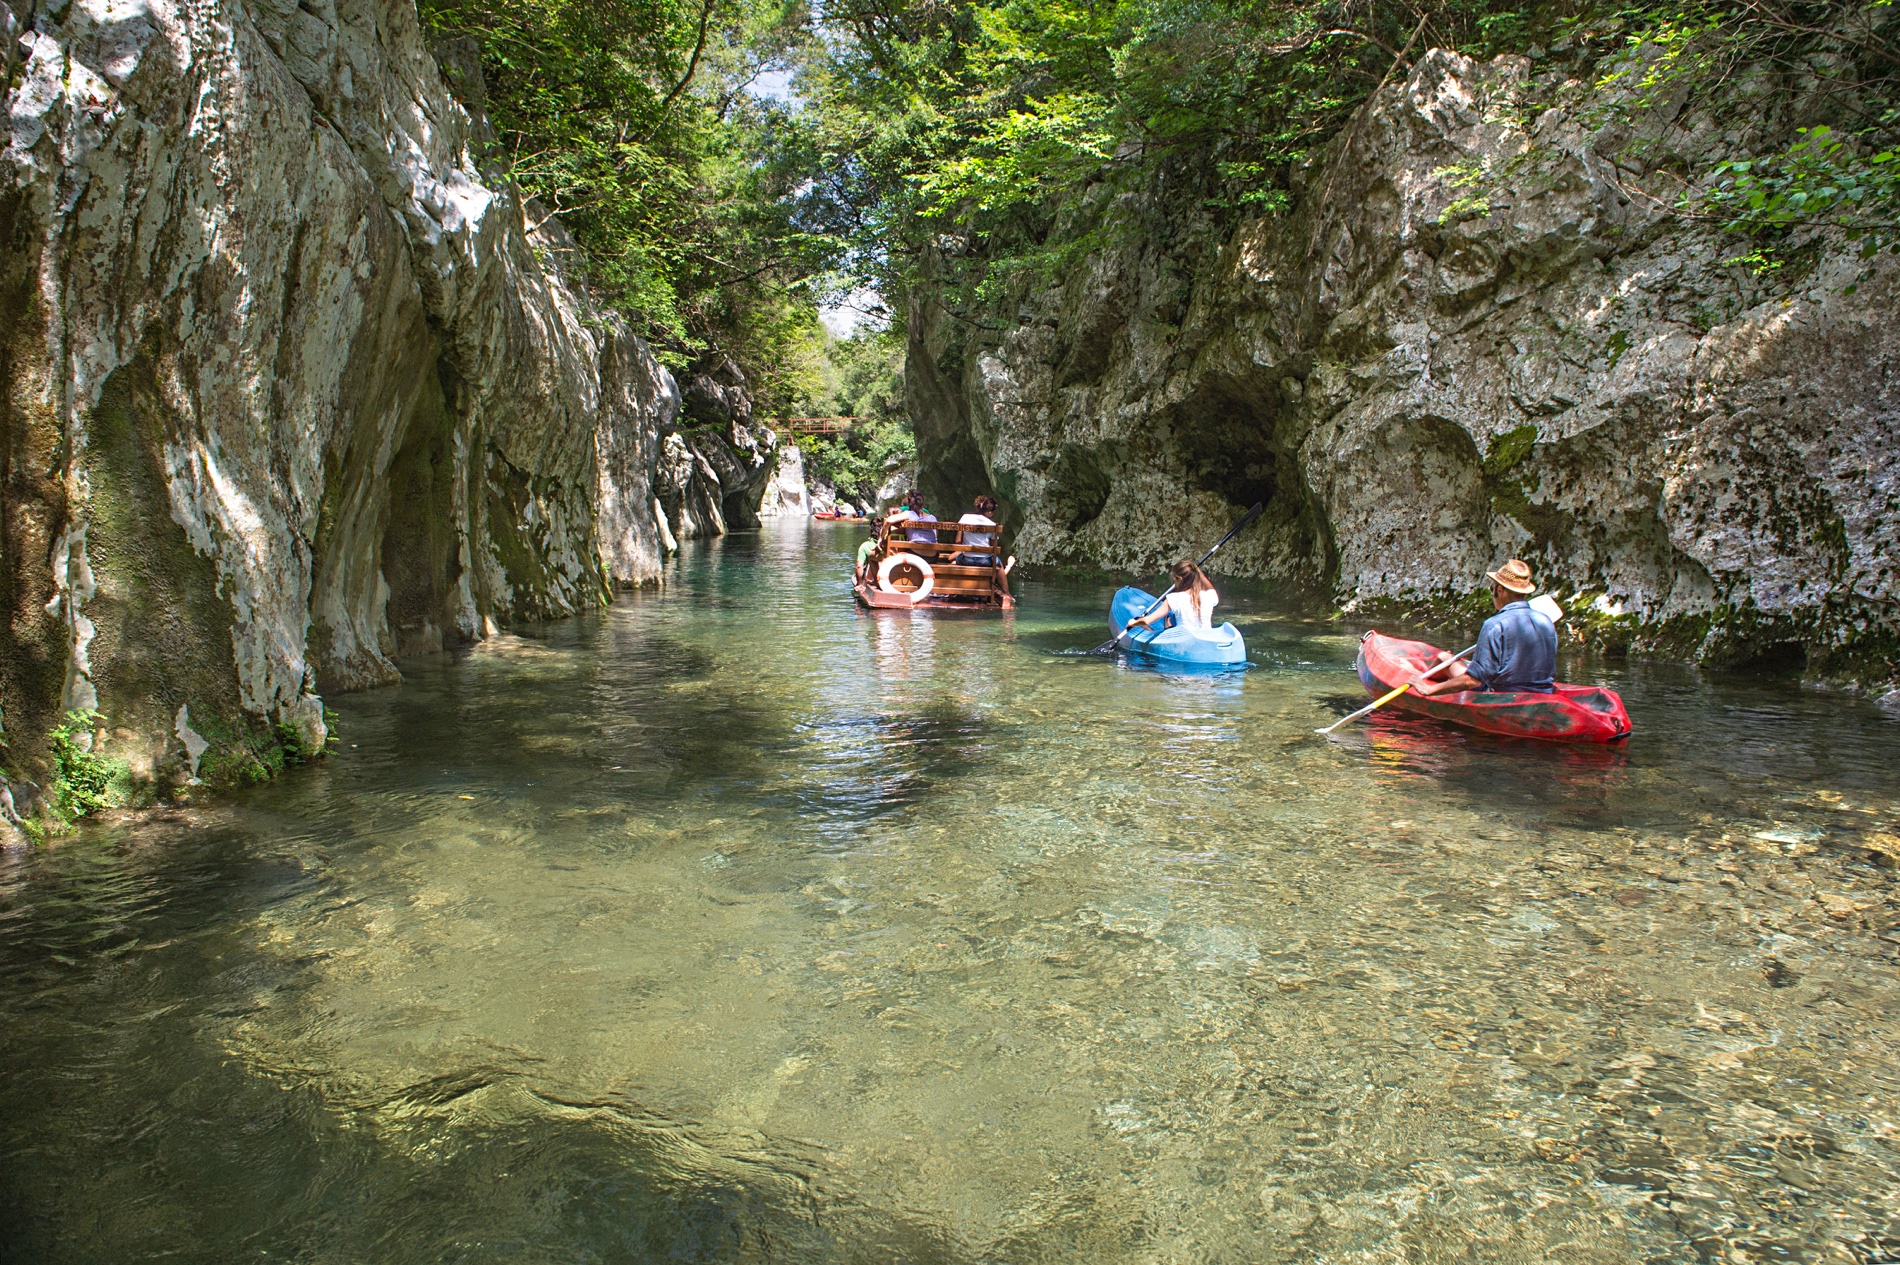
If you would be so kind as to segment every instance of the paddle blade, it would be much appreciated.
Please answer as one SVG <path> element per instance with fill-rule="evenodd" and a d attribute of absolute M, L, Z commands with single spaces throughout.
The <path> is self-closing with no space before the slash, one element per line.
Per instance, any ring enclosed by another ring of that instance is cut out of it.
<path fill-rule="evenodd" d="M 1565 613 L 1556 601 L 1546 593 L 1532 599 L 1528 602 L 1531 609 L 1543 615 L 1553 623 L 1559 622 L 1565 617 Z"/>

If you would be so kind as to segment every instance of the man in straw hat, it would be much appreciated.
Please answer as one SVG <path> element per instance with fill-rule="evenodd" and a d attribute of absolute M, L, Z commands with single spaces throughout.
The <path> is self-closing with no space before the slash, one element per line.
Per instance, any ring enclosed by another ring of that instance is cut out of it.
<path fill-rule="evenodd" d="M 1532 608 L 1527 599 L 1536 591 L 1529 565 L 1514 558 L 1488 574 L 1497 612 L 1485 621 L 1472 659 L 1449 668 L 1443 678 L 1415 683 L 1414 693 L 1427 696 L 1470 690 L 1497 692 L 1553 692 L 1557 638 L 1552 620 Z M 1439 664 L 1451 656 L 1441 652 Z"/>

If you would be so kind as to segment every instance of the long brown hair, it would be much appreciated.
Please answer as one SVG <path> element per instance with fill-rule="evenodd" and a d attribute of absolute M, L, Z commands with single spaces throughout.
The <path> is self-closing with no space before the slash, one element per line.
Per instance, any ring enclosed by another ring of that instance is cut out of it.
<path fill-rule="evenodd" d="M 1171 565 L 1170 572 L 1176 591 L 1198 593 L 1211 590 L 1213 586 L 1206 576 L 1193 561 L 1184 559 Z"/>

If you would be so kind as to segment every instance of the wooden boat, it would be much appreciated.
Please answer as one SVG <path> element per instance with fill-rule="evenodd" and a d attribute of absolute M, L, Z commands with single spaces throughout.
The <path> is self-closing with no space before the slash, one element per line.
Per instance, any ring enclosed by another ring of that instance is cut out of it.
<path fill-rule="evenodd" d="M 834 510 L 824 511 L 813 512 L 812 518 L 816 520 L 829 521 L 858 521 L 863 517 L 857 514 Z"/>
<path fill-rule="evenodd" d="M 1495 734 L 1562 742 L 1609 743 L 1627 739 L 1632 727 L 1620 696 L 1608 689 L 1558 683 L 1553 693 L 1464 691 L 1427 698 L 1408 690 L 1387 706 Z M 1369 693 L 1382 696 L 1434 664 L 1441 650 L 1427 643 L 1388 637 L 1371 630 L 1362 637 L 1357 662 L 1358 675 Z"/>
<path fill-rule="evenodd" d="M 1008 588 L 1008 573 L 1014 562 L 1003 558 L 999 527 L 942 522 L 920 525 L 902 522 L 887 527 L 881 522 L 876 525 L 881 544 L 854 581 L 855 598 L 864 607 L 877 610 L 952 609 L 1012 609 L 1016 603 Z M 989 534 L 991 545 L 979 547 L 964 543 L 965 535 Z M 931 530 L 934 540 L 908 540 L 909 532 Z M 991 558 L 989 565 L 975 565 L 961 560 L 972 554 Z"/>

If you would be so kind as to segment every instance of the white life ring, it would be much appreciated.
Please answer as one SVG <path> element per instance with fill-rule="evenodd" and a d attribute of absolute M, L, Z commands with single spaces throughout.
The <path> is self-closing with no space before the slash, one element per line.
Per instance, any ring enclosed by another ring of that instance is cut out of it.
<path fill-rule="evenodd" d="M 887 556 L 878 566 L 878 588 L 885 592 L 909 597 L 913 604 L 928 598 L 934 587 L 934 570 L 929 562 L 920 556 L 906 552 L 896 552 Z M 924 578 L 915 590 L 900 589 L 891 579 L 892 572 L 899 566 L 915 567 Z"/>

